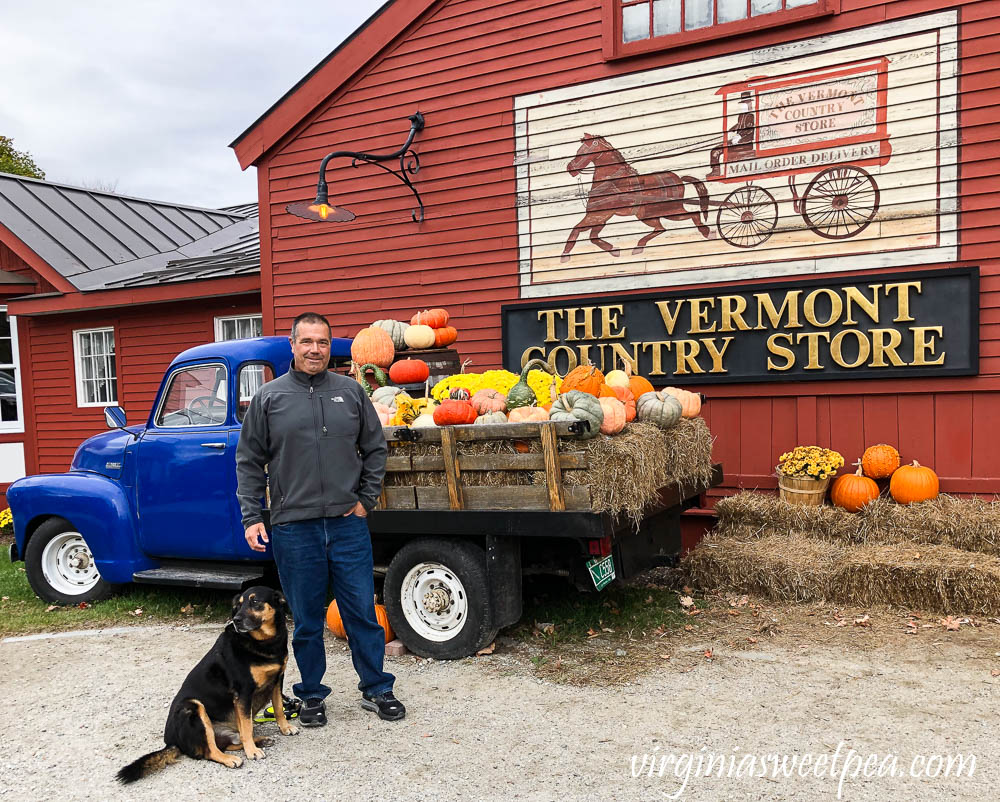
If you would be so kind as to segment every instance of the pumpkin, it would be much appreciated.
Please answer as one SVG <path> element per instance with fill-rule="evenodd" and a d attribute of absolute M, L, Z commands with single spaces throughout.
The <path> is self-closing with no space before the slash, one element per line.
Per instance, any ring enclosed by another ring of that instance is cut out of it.
<path fill-rule="evenodd" d="M 652 384 L 644 377 L 636 375 L 629 376 L 629 386 L 634 396 L 638 400 L 644 394 L 648 392 L 655 392 Z"/>
<path fill-rule="evenodd" d="M 616 397 L 613 386 L 603 383 L 600 387 L 597 395 L 599 398 L 604 397 L 614 398 Z"/>
<path fill-rule="evenodd" d="M 471 424 L 475 422 L 477 415 L 475 410 L 469 401 L 447 399 L 435 408 L 433 412 L 434 423 L 440 426 L 445 425 L 454 425 Z"/>
<path fill-rule="evenodd" d="M 865 505 L 879 497 L 879 488 L 873 480 L 863 475 L 862 462 L 858 461 L 856 473 L 842 475 L 835 480 L 831 488 L 831 500 L 833 504 L 850 512 L 857 512 Z"/>
<path fill-rule="evenodd" d="M 386 385 L 377 388 L 372 392 L 371 397 L 372 402 L 385 405 L 388 407 L 395 407 L 395 397 L 402 392 L 401 388 L 390 385 Z"/>
<path fill-rule="evenodd" d="M 457 387 L 450 391 L 449 398 L 453 400 L 470 401 L 471 397 L 470 391 L 467 388 Z"/>
<path fill-rule="evenodd" d="M 377 386 L 384 386 L 387 382 L 387 378 L 385 373 L 380 366 L 372 363 L 357 366 L 356 375 L 357 380 L 361 385 L 367 395 L 371 396 L 375 388 L 368 382 L 366 373 L 370 369 L 373 373 L 373 380 Z"/>
<path fill-rule="evenodd" d="M 393 363 L 389 369 L 389 377 L 391 381 L 400 384 L 414 384 L 421 383 L 427 380 L 429 376 L 429 366 L 423 360 L 407 358 Z"/>
<path fill-rule="evenodd" d="M 507 416 L 501 411 L 491 411 L 484 414 L 480 414 L 474 421 L 475 424 L 494 424 L 507 423 Z"/>
<path fill-rule="evenodd" d="M 433 329 L 442 328 L 447 326 L 450 318 L 446 310 L 439 308 L 424 310 L 413 315 L 410 321 L 411 325 L 426 325 Z"/>
<path fill-rule="evenodd" d="M 458 340 L 458 332 L 456 328 L 451 326 L 446 326 L 434 329 L 435 337 L 435 342 L 434 347 L 439 348 L 448 347 Z"/>
<path fill-rule="evenodd" d="M 893 473 L 890 480 L 890 493 L 895 501 L 901 504 L 911 504 L 935 498 L 939 492 L 939 478 L 933 470 L 925 466 L 921 466 L 916 460 L 910 465 L 902 466 Z"/>
<path fill-rule="evenodd" d="M 438 427 L 433 417 L 433 414 L 428 412 L 419 415 L 411 424 L 411 428 Z"/>
<path fill-rule="evenodd" d="M 601 433 L 607 435 L 613 435 L 622 431 L 626 423 L 625 410 L 625 405 L 616 398 L 608 397 L 599 398 L 599 403 L 603 413 L 603 419 L 600 429 Z"/>
<path fill-rule="evenodd" d="M 536 422 L 548 420 L 550 416 L 548 411 L 540 407 L 529 406 L 515 408 L 511 410 L 507 417 L 508 422 L 515 423 L 519 423 Z"/>
<path fill-rule="evenodd" d="M 591 394 L 578 390 L 572 390 L 564 393 L 553 403 L 550 414 L 550 419 L 554 421 L 584 422 L 590 426 L 578 435 L 582 439 L 587 439 L 597 436 L 600 432 L 604 414 L 599 400 Z"/>
<path fill-rule="evenodd" d="M 470 400 L 479 415 L 484 415 L 490 412 L 502 412 L 506 410 L 506 396 L 497 390 L 490 388 L 483 388 L 475 393 Z"/>
<path fill-rule="evenodd" d="M 636 399 L 628 385 L 623 386 L 612 386 L 616 399 L 622 402 L 625 408 L 626 418 L 626 422 L 630 422 L 636 419 Z"/>
<path fill-rule="evenodd" d="M 629 374 L 622 370 L 613 370 L 605 375 L 604 383 L 611 387 L 617 386 L 629 387 Z"/>
<path fill-rule="evenodd" d="M 537 359 L 532 359 L 523 367 L 518 381 L 507 394 L 507 409 L 533 405 L 537 400 L 534 390 L 528 384 L 527 379 L 529 371 L 536 368 L 552 373 L 552 368 L 544 361 Z"/>
<path fill-rule="evenodd" d="M 359 331 L 352 341 L 350 352 L 353 361 L 360 365 L 370 363 L 377 365 L 382 368 L 387 368 L 392 364 L 395 354 L 395 350 L 392 339 L 384 329 L 376 327 L 369 327 Z"/>
<path fill-rule="evenodd" d="M 654 391 L 645 393 L 637 400 L 637 419 L 642 422 L 650 423 L 658 426 L 663 429 L 670 429 L 682 418 L 682 407 L 679 400 L 667 393 Z"/>
<path fill-rule="evenodd" d="M 879 479 L 891 477 L 893 473 L 900 465 L 900 454 L 893 446 L 885 444 L 878 444 L 867 448 L 862 456 L 861 465 L 865 475 L 874 479 Z"/>
<path fill-rule="evenodd" d="M 392 341 L 396 351 L 406 350 L 406 346 L 404 339 L 404 334 L 408 324 L 398 320 L 388 319 L 376 320 L 371 326 L 383 329 L 388 333 Z"/>
<path fill-rule="evenodd" d="M 343 623 L 336 600 L 333 600 L 329 606 L 326 617 L 327 626 L 337 638 L 346 639 L 347 635 Z M 378 622 L 382 627 L 385 633 L 385 643 L 389 643 L 395 636 L 388 619 L 386 608 L 383 605 L 375 603 L 376 618 Z"/>
<path fill-rule="evenodd" d="M 682 416 L 686 418 L 692 418 L 699 415 L 701 410 L 701 398 L 700 394 L 674 387 L 667 387 L 662 391 L 674 397 L 681 403 L 682 411 Z"/>
<path fill-rule="evenodd" d="M 417 350 L 427 349 L 433 347 L 435 340 L 434 330 L 430 327 L 426 325 L 411 325 L 404 331 L 404 342 L 411 348 Z"/>
<path fill-rule="evenodd" d="M 391 408 L 383 404 L 373 402 L 373 406 L 377 414 L 382 425 L 385 426 L 389 425 L 391 419 L 394 414 L 394 410 Z"/>
<path fill-rule="evenodd" d="M 604 380 L 602 372 L 592 365 L 581 365 L 569 372 L 562 381 L 561 392 L 566 393 L 573 390 L 581 391 L 591 395 L 597 397 Z"/>
<path fill-rule="evenodd" d="M 416 402 L 405 393 L 400 393 L 394 398 L 396 411 L 390 421 L 390 425 L 411 425 L 421 412 Z"/>

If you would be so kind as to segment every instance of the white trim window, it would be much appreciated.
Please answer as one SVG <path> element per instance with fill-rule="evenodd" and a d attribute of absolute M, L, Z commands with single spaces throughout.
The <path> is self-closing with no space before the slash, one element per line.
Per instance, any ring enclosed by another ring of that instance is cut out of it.
<path fill-rule="evenodd" d="M 73 331 L 74 353 L 76 371 L 77 401 L 78 407 L 99 407 L 118 404 L 114 328 L 108 327 Z"/>
<path fill-rule="evenodd" d="M 217 342 L 262 336 L 262 315 L 257 314 L 235 316 L 215 317 L 215 338 Z"/>
<path fill-rule="evenodd" d="M 0 432 L 24 432 L 23 407 L 16 317 L 7 317 L 6 306 L 0 306 Z"/>

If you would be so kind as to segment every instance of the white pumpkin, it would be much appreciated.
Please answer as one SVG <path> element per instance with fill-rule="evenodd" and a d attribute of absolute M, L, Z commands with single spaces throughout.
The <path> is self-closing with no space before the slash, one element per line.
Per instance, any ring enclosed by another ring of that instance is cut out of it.
<path fill-rule="evenodd" d="M 628 374 L 621 370 L 613 370 L 606 374 L 604 383 L 611 387 L 623 387 L 627 388 L 630 386 Z"/>
<path fill-rule="evenodd" d="M 405 331 L 409 324 L 397 320 L 389 319 L 376 320 L 371 327 L 377 327 L 386 331 L 392 340 L 396 351 L 400 351 L 406 348 L 404 337 Z"/>
<path fill-rule="evenodd" d="M 437 424 L 434 422 L 432 413 L 423 413 L 416 418 L 411 425 L 412 428 L 416 428 L 437 427 Z"/>
<path fill-rule="evenodd" d="M 371 398 L 372 402 L 377 404 L 380 403 L 388 407 L 395 408 L 395 396 L 402 392 L 401 388 L 390 385 L 386 385 L 375 389 L 372 393 Z"/>
<path fill-rule="evenodd" d="M 431 327 L 421 324 L 408 326 L 404 333 L 404 342 L 411 348 L 417 350 L 427 349 L 433 347 L 435 342 L 435 332 Z"/>

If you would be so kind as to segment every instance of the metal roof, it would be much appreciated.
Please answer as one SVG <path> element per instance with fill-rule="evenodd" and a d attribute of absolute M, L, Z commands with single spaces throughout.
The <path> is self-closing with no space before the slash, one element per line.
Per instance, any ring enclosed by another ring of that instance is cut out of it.
<path fill-rule="evenodd" d="M 0 173 L 0 222 L 51 267 L 81 291 L 233 275 L 259 271 L 259 248 L 256 203 L 220 210 L 160 202 Z M 192 264 L 207 259 L 207 264 Z"/>

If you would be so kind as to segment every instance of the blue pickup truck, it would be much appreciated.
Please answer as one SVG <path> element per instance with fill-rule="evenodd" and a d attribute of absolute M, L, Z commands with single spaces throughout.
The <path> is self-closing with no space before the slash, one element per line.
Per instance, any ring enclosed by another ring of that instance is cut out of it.
<path fill-rule="evenodd" d="M 263 383 L 288 371 L 292 351 L 286 337 L 264 337 L 200 345 L 180 353 L 167 369 L 146 422 L 130 426 L 120 406 L 104 410 L 109 429 L 79 445 L 68 473 L 29 476 L 14 482 L 6 492 L 16 526 L 11 561 L 24 560 L 29 584 L 42 599 L 64 605 L 106 598 L 120 586 L 131 582 L 233 589 L 276 578 L 270 553 L 256 553 L 246 544 L 236 495 L 235 454 L 242 420 L 253 395 Z M 599 557 L 614 577 L 625 578 L 673 559 L 680 549 L 679 515 L 706 487 L 664 489 L 639 528 L 590 511 L 375 509 L 369 517 L 376 572 L 384 577 L 383 595 L 393 629 L 411 651 L 432 658 L 454 658 L 468 655 L 489 644 L 499 629 L 520 619 L 523 573 L 552 573 L 567 577 L 584 590 L 603 585 L 587 567 Z M 333 339 L 332 364 L 349 361 L 350 340 Z"/>

